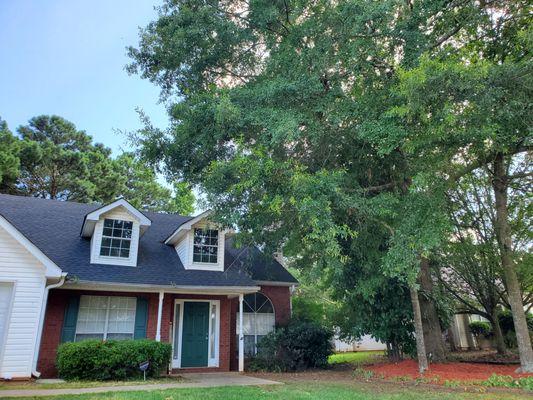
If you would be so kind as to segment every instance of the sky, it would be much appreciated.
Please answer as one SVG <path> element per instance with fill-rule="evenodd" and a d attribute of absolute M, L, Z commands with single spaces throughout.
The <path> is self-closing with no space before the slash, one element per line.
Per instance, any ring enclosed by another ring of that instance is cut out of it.
<path fill-rule="evenodd" d="M 161 0 L 0 0 L 0 117 L 6 121 L 13 132 L 32 117 L 43 114 L 54 114 L 62 116 L 92 136 L 96 142 L 100 142 L 111 148 L 115 155 L 129 148 L 126 138 L 116 131 L 129 132 L 142 127 L 135 109 L 141 108 L 158 128 L 165 128 L 168 122 L 165 106 L 159 103 L 159 89 L 147 80 L 143 80 L 137 75 L 128 75 L 124 68 L 130 61 L 126 54 L 126 46 L 138 44 L 138 28 L 143 27 L 157 16 L 154 6 L 160 4 Z"/>

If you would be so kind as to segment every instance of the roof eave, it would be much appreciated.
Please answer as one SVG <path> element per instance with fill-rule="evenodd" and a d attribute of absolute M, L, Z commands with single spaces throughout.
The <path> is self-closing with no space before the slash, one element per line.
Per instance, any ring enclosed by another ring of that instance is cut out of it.
<path fill-rule="evenodd" d="M 172 245 L 176 244 L 183 235 L 183 232 L 192 229 L 192 226 L 197 223 L 203 219 L 207 218 L 212 212 L 212 210 L 208 210 L 194 217 L 189 220 L 184 222 L 180 225 L 177 228 L 167 239 L 163 242 L 168 245 Z"/>

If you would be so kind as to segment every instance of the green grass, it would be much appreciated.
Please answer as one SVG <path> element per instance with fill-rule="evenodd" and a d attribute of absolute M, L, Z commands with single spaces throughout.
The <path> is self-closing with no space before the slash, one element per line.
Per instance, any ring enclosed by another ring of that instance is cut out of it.
<path fill-rule="evenodd" d="M 59 383 L 48 383 L 50 384 L 39 383 L 35 381 L 21 382 L 4 382 L 0 381 L 0 397 L 2 390 L 33 390 L 56 389 L 91 388 L 89 387 L 116 386 L 141 385 L 146 384 L 158 384 L 179 383 L 184 381 L 185 379 L 179 376 L 169 378 L 165 377 L 154 379 L 148 379 L 145 381 L 137 379 L 118 381 L 70 381 Z"/>
<path fill-rule="evenodd" d="M 372 352 L 357 352 L 337 353 L 330 356 L 328 361 L 330 365 L 347 363 L 359 365 L 368 363 L 372 363 L 384 355 L 384 352 L 378 351 Z"/>
<path fill-rule="evenodd" d="M 251 387 L 224 387 L 214 388 L 157 390 L 146 392 L 124 392 L 89 394 L 72 396 L 58 396 L 52 399 L 57 400 L 94 400 L 98 399 L 119 400 L 245 400 L 249 399 L 260 400 L 393 400 L 493 400 L 499 399 L 504 400 L 514 400 L 527 399 L 526 395 L 514 394 L 492 393 L 484 394 L 455 392 L 449 393 L 427 389 L 422 390 L 410 388 L 408 389 L 384 387 L 377 385 L 370 387 L 362 387 L 351 384 L 335 383 L 337 384 L 327 383 L 302 382 L 298 383 L 291 383 L 281 386 Z"/>

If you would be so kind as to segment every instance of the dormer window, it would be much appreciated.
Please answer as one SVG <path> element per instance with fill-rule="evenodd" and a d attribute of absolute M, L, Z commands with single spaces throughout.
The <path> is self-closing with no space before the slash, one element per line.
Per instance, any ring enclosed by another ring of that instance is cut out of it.
<path fill-rule="evenodd" d="M 129 258 L 130 254 L 131 240 L 132 237 L 133 221 L 125 221 L 117 219 L 110 219 L 106 218 L 104 221 L 100 251 L 100 256 Z"/>
<path fill-rule="evenodd" d="M 219 235 L 218 230 L 212 229 L 194 228 L 193 255 L 193 262 L 198 263 L 206 263 L 217 264 L 218 260 L 217 256 L 218 254 L 218 239 Z"/>

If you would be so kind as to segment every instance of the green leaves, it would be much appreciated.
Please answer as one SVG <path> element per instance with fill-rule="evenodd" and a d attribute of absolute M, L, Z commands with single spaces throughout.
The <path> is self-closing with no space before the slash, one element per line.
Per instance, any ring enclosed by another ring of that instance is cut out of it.
<path fill-rule="evenodd" d="M 172 111 L 173 125 L 164 133 L 148 131 L 141 135 L 142 153 L 152 162 L 160 162 L 167 175 L 177 176 L 199 187 L 220 222 L 238 229 L 242 242 L 262 245 L 267 250 L 282 250 L 290 263 L 335 288 L 335 295 L 349 306 L 372 315 L 385 303 L 400 320 L 400 327 L 366 321 L 359 329 L 377 329 L 384 340 L 409 342 L 410 312 L 395 307 L 409 302 L 405 287 L 416 282 L 420 258 L 433 254 L 451 237 L 445 193 L 456 184 L 458 178 L 489 162 L 494 151 L 514 152 L 524 144 L 532 124 L 528 16 L 523 13 L 526 1 L 485 3 L 387 0 L 376 2 L 352 0 L 332 1 L 253 1 L 236 7 L 224 2 L 179 0 L 166 2 L 158 19 L 143 30 L 138 48 L 130 51 L 132 67 L 161 87 L 164 95 L 173 91 L 181 96 Z M 392 291 L 400 293 L 390 301 L 384 297 Z M 392 332 L 395 328 L 403 333 L 398 338 Z"/>
<path fill-rule="evenodd" d="M 8 131 L 5 122 L 0 121 L 0 191 L 15 194 L 72 201 L 108 203 L 122 196 L 135 206 L 144 210 L 174 212 L 186 214 L 193 214 L 194 197 L 188 185 L 176 181 L 173 190 L 161 185 L 153 169 L 145 163 L 126 152 L 115 159 L 111 158 L 111 150 L 100 144 L 92 144 L 92 138 L 83 131 L 78 131 L 74 124 L 58 116 L 38 116 L 30 120 L 28 125 L 18 128 L 19 137 L 14 136 Z"/>

